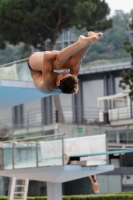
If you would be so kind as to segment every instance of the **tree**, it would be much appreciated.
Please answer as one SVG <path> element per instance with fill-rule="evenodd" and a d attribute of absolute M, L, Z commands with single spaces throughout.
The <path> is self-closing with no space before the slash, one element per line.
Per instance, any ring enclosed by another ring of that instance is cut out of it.
<path fill-rule="evenodd" d="M 126 61 L 130 57 L 126 51 L 122 48 L 122 44 L 124 40 L 128 40 L 128 36 L 127 36 L 125 27 L 126 27 L 129 21 L 129 17 L 130 19 L 133 15 L 130 13 L 125 13 L 122 11 L 116 11 L 114 16 L 112 16 L 113 23 L 113 27 L 108 29 L 104 31 L 103 32 L 104 37 L 103 38 L 98 41 L 100 42 L 95 43 L 91 49 L 88 53 L 83 61 L 83 65 L 85 65 L 86 70 L 87 68 L 88 70 L 92 63 L 92 62 L 96 64 L 96 60 L 98 61 L 97 64 L 98 67 L 98 62 L 101 60 L 108 60 L 108 63 L 112 63 L 112 60 L 116 59 L 122 62 L 122 60 Z M 76 31 L 77 36 L 81 34 L 86 34 L 86 31 L 87 30 L 84 29 Z"/>
<path fill-rule="evenodd" d="M 15 45 L 21 42 L 25 43 L 27 45 L 31 45 L 40 50 L 44 50 L 45 46 L 45 40 L 49 41 L 47 46 L 48 50 L 52 50 L 58 37 L 58 34 L 62 32 L 62 30 L 75 26 L 76 28 L 81 29 L 84 27 L 88 30 L 101 30 L 106 29 L 112 26 L 112 20 L 106 18 L 110 11 L 107 3 L 103 0 L 44 0 L 1 0 L 0 3 L 0 48 L 4 48 L 4 42 L 7 41 L 10 43 Z M 56 108 L 59 108 L 59 98 L 55 100 L 56 104 Z"/>
<path fill-rule="evenodd" d="M 130 69 L 127 71 L 123 70 L 125 71 L 122 71 L 121 76 L 122 78 L 119 83 L 119 87 L 123 88 L 124 89 L 128 86 L 130 90 L 129 96 L 130 96 L 133 101 L 133 44 L 130 43 L 132 42 L 130 42 L 126 40 L 126 41 L 123 42 L 123 44 L 125 51 L 129 53 L 131 57 L 132 61 L 131 62 L 131 69 Z M 128 27 L 127 26 L 127 30 L 133 33 L 133 19 L 132 19 Z"/>
<path fill-rule="evenodd" d="M 44 50 L 45 41 L 49 38 L 49 49 L 52 50 L 60 32 L 64 29 L 74 26 L 80 29 L 84 27 L 88 30 L 102 30 L 111 27 L 112 23 L 111 19 L 106 20 L 106 15 L 108 15 L 110 11 L 107 3 L 105 3 L 105 0 L 99 1 L 101 0 L 72 0 L 74 1 L 68 0 L 63 0 L 65 1 L 60 0 L 54 1 L 56 0 L 46 0 L 48 1 L 40 0 L 1 0 L 0 3 L 0 37 L 1 47 L 3 47 L 3 41 L 8 41 L 15 45 L 20 42 L 24 42 L 25 44 L 32 45 L 40 50 Z"/>

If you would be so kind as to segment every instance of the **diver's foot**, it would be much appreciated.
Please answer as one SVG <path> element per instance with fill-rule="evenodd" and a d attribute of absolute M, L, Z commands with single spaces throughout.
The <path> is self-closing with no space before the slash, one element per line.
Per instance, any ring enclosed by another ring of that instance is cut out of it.
<path fill-rule="evenodd" d="M 99 38 L 103 36 L 103 33 L 100 32 L 96 33 L 92 31 L 88 32 L 88 37 L 94 36 L 94 35 L 99 37 Z"/>
<path fill-rule="evenodd" d="M 93 42 L 97 41 L 98 39 L 102 37 L 103 34 L 101 32 L 97 33 L 95 33 L 91 31 L 91 32 L 88 33 L 88 37 L 86 37 L 82 35 L 80 35 L 78 41 L 80 45 L 84 47 L 89 45 Z"/>

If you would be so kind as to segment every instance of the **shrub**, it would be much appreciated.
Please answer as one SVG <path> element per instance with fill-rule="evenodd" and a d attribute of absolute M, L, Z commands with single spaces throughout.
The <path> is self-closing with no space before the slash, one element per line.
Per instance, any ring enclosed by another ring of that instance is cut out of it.
<path fill-rule="evenodd" d="M 107 194 L 91 195 L 79 195 L 67 196 L 63 196 L 63 200 L 133 200 L 133 192 L 125 192 L 121 193 L 117 193 Z M 47 200 L 47 196 L 37 196 L 29 197 L 28 195 L 27 200 Z M 5 196 L 0 196 L 0 200 L 7 200 L 7 197 Z M 18 199 L 21 197 L 17 197 Z"/>

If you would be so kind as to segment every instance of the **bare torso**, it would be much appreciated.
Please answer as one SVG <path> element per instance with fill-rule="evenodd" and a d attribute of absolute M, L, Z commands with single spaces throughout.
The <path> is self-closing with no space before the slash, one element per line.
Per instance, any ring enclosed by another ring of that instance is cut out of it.
<path fill-rule="evenodd" d="M 95 182 L 92 184 L 93 190 L 94 193 L 99 192 L 99 183 L 97 182 Z"/>

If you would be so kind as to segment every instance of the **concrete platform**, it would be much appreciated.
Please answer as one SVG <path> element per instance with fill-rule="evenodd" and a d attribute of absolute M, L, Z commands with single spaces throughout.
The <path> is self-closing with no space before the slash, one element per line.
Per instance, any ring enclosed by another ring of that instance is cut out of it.
<path fill-rule="evenodd" d="M 4 80 L 0 80 L 0 109 L 2 109 L 18 105 L 34 100 L 41 98 L 42 98 L 56 94 L 59 94 L 59 91 L 55 91 L 51 93 L 45 94 L 37 90 L 32 81 L 20 81 Z"/>
<path fill-rule="evenodd" d="M 98 166 L 84 167 L 77 165 L 66 165 L 62 166 L 57 166 L 45 167 L 27 168 L 23 169 L 7 170 L 0 170 L 0 176 L 11 177 L 16 177 L 22 179 L 27 179 L 41 181 L 51 182 L 56 183 L 60 183 L 78 179 L 92 175 L 96 174 L 100 174 L 106 172 L 114 170 L 114 166 L 112 165 L 104 165 Z"/>

